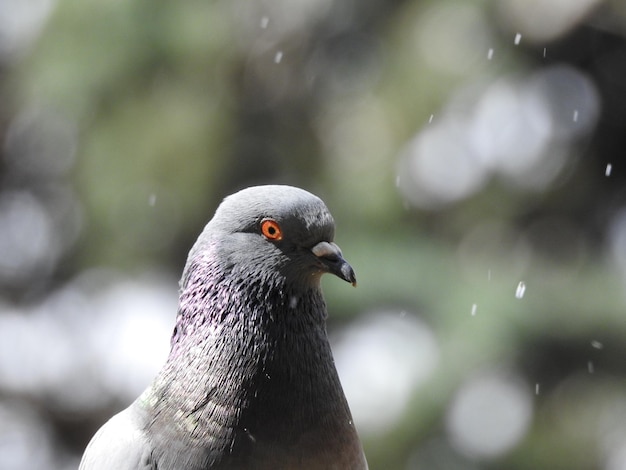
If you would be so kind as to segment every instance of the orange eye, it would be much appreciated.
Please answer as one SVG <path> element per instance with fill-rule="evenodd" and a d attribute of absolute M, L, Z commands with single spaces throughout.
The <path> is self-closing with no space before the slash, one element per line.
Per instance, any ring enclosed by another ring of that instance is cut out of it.
<path fill-rule="evenodd" d="M 264 236 L 268 239 L 277 241 L 282 239 L 282 231 L 278 223 L 271 219 L 266 219 L 261 222 L 261 231 Z"/>

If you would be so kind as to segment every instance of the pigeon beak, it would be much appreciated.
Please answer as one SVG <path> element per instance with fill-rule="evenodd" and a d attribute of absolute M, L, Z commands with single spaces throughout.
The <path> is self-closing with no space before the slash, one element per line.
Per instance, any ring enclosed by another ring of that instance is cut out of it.
<path fill-rule="evenodd" d="M 340 247 L 334 243 L 323 241 L 315 245 L 311 250 L 312 252 L 321 263 L 325 271 L 334 274 L 340 278 L 350 283 L 356 287 L 356 279 L 354 271 L 348 262 L 344 259 Z"/>

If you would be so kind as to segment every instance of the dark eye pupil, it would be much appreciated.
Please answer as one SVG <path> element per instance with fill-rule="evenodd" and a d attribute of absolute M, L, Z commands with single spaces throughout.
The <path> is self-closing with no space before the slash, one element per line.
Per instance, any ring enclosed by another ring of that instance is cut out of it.
<path fill-rule="evenodd" d="M 268 229 L 268 231 L 270 235 L 274 235 L 276 232 L 276 231 L 275 227 L 271 226 Z"/>

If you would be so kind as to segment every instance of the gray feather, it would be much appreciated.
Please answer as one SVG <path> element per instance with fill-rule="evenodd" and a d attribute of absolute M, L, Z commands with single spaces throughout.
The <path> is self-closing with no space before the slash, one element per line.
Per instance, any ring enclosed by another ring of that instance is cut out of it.
<path fill-rule="evenodd" d="M 95 434 L 88 446 L 78 470 L 157 470 L 151 457 L 152 452 L 145 433 L 142 428 L 141 420 L 137 418 L 137 411 L 135 407 L 130 407 L 114 416 Z"/>

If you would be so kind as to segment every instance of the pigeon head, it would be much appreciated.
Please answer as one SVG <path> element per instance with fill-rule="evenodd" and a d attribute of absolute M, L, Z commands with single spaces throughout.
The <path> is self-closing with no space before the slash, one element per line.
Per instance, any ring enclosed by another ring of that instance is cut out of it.
<path fill-rule="evenodd" d="M 266 185 L 247 188 L 225 198 L 191 250 L 183 278 L 183 286 L 192 272 L 198 258 L 208 253 L 220 260 L 223 268 L 235 273 L 239 270 L 245 270 L 239 275 L 246 278 L 280 276 L 289 284 L 297 283 L 304 286 L 317 285 L 322 274 L 331 273 L 354 285 L 356 281 L 353 269 L 344 259 L 340 248 L 333 242 L 334 230 L 334 220 L 323 201 L 309 192 L 294 187 L 277 185 Z"/>

